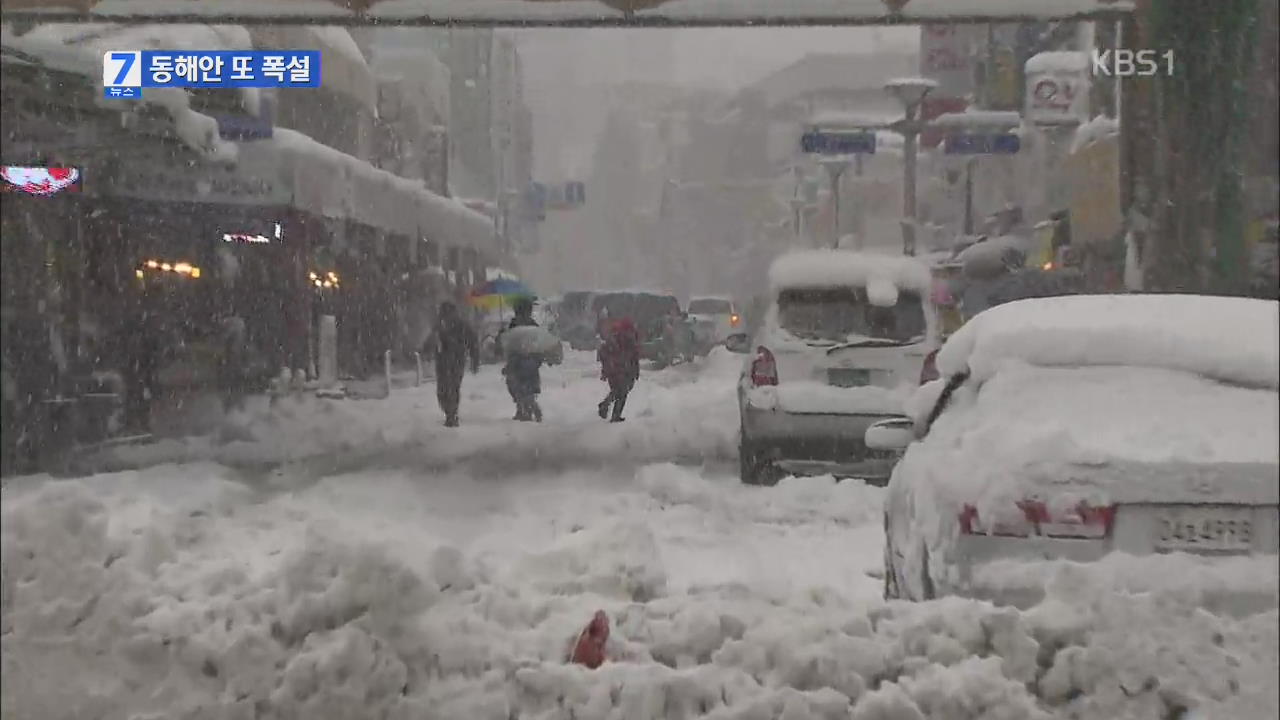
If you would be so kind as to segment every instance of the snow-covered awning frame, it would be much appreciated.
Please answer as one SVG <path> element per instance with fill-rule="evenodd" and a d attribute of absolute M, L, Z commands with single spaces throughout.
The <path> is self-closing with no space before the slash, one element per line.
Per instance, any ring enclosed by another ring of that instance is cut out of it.
<path fill-rule="evenodd" d="M 0 0 L 0 15 L 4 21 L 54 22 L 103 21 L 119 23 L 220 23 L 242 25 L 287 24 L 447 26 L 642 27 L 870 25 L 914 25 L 944 23 L 1003 23 L 1050 20 L 1112 19 L 1134 12 L 1134 3 L 1127 0 Z"/>

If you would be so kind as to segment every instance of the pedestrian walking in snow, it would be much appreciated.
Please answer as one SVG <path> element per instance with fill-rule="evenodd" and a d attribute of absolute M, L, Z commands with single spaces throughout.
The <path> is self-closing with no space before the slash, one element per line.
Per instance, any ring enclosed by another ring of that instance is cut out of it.
<path fill-rule="evenodd" d="M 639 377 L 640 350 L 638 333 L 632 321 L 625 317 L 613 323 L 598 351 L 598 358 L 601 364 L 601 378 L 609 384 L 610 392 L 598 406 L 598 416 L 611 422 L 624 422 L 622 415 L 629 394 Z"/>
<path fill-rule="evenodd" d="M 457 427 L 459 423 L 458 414 L 462 381 L 469 356 L 472 374 L 479 371 L 479 347 L 475 331 L 464 321 L 454 303 L 446 301 L 440 307 L 437 324 L 424 345 L 424 355 L 434 356 L 438 402 L 446 418 L 445 423 L 446 427 Z"/>
<path fill-rule="evenodd" d="M 540 369 L 545 359 L 541 354 L 529 352 L 518 349 L 509 351 L 504 347 L 505 364 L 503 370 L 509 392 L 516 405 L 516 412 L 514 419 L 518 421 L 542 421 L 542 412 L 536 397 L 540 394 Z M 527 298 L 516 301 L 514 309 L 515 315 L 508 326 L 508 330 L 522 327 L 540 327 L 532 316 L 533 302 Z"/>

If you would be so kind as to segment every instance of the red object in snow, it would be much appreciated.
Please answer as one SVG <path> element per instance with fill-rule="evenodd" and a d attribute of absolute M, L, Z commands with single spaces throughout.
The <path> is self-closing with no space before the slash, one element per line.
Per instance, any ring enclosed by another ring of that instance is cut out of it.
<path fill-rule="evenodd" d="M 605 648 L 609 635 L 609 621 L 607 616 L 602 610 L 598 610 L 590 621 L 580 634 L 574 646 L 570 662 L 583 665 L 590 669 L 596 669 L 602 665 L 605 659 Z"/>

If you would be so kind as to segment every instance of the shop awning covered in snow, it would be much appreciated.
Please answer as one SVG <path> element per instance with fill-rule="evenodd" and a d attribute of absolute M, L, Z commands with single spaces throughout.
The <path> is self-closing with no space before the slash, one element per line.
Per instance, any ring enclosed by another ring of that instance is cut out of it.
<path fill-rule="evenodd" d="M 6 19 L 41 16 L 60 19 L 89 18 L 150 22 L 211 21 L 244 24 L 276 24 L 284 22 L 331 22 L 335 24 L 385 25 L 390 24 L 447 25 L 456 23 L 502 25 L 701 25 L 907 24 L 945 21 L 974 23 L 1110 17 L 1133 11 L 1134 2 L 1120 0 L 255 0 L 0 0 Z"/>
<path fill-rule="evenodd" d="M 322 144 L 301 133 L 285 128 L 276 128 L 273 139 L 254 142 L 254 159 L 245 163 L 271 162 L 281 165 L 292 178 L 294 206 L 303 211 L 334 218 L 345 218 L 412 238 L 428 237 L 445 245 L 473 248 L 491 257 L 497 250 L 492 221 L 485 216 L 428 190 L 421 181 L 401 178 L 359 159 Z"/>

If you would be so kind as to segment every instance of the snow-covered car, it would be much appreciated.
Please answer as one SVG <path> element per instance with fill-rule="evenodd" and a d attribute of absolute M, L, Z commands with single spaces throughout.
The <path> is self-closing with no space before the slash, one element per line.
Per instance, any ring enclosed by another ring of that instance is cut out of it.
<path fill-rule="evenodd" d="M 904 415 L 904 402 L 918 386 L 925 357 L 938 346 L 937 314 L 929 299 L 931 276 L 927 266 L 913 258 L 837 251 L 808 251 L 782 255 L 769 270 L 771 300 L 754 337 L 739 383 L 740 437 L 740 472 L 744 483 L 772 484 L 785 473 L 858 477 L 877 484 L 886 483 L 898 453 L 868 449 L 863 439 L 866 429 L 879 420 Z"/>
<path fill-rule="evenodd" d="M 1280 303 L 1255 299 L 1172 295 L 1096 295 L 1020 300 L 980 313 L 949 339 L 936 357 L 941 379 L 923 385 L 909 401 L 907 423 L 885 422 L 867 431 L 867 444 L 891 450 L 910 444 L 892 475 L 885 504 L 885 594 L 891 598 L 923 599 L 958 594 L 1024 607 L 1040 602 L 1047 583 L 1061 572 L 1103 573 L 1107 585 L 1141 592 L 1176 583 L 1198 587 L 1204 602 L 1228 610 L 1258 602 L 1273 608 L 1280 574 L 1276 566 L 1280 496 L 1278 373 L 1280 369 Z"/>
<path fill-rule="evenodd" d="M 742 320 L 738 309 L 732 299 L 719 297 L 697 297 L 690 300 L 687 309 L 690 319 L 698 326 L 707 326 L 711 342 L 722 345 L 729 336 L 742 331 Z"/>

